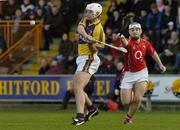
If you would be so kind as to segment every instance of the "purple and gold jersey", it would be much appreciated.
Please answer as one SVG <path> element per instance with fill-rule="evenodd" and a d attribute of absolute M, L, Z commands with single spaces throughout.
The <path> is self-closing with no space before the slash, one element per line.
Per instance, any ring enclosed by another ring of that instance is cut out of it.
<path fill-rule="evenodd" d="M 79 24 L 84 26 L 85 30 L 87 34 L 92 36 L 98 40 L 104 42 L 105 42 L 105 36 L 103 28 L 100 22 L 100 20 L 99 20 L 95 22 L 91 23 L 85 18 L 83 18 L 80 22 Z M 92 45 L 92 43 L 88 43 L 88 41 L 81 35 L 80 34 L 80 39 L 78 45 L 78 55 L 91 55 L 93 53 L 91 49 L 90 50 L 90 46 Z"/>

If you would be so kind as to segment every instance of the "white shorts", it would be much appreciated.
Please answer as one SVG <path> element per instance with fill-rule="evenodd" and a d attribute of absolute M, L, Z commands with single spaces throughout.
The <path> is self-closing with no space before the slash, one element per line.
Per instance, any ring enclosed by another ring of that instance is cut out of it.
<path fill-rule="evenodd" d="M 97 54 L 92 55 L 94 56 L 78 56 L 76 60 L 77 67 L 76 72 L 81 71 L 87 72 L 92 75 L 98 70 L 100 64 L 100 60 L 98 56 L 97 55 Z"/>
<path fill-rule="evenodd" d="M 136 83 L 146 81 L 148 82 L 148 72 L 147 68 L 146 68 L 142 70 L 137 72 L 132 72 L 126 71 L 123 78 L 121 83 L 120 88 L 126 89 L 130 89 L 134 87 L 132 86 Z"/>

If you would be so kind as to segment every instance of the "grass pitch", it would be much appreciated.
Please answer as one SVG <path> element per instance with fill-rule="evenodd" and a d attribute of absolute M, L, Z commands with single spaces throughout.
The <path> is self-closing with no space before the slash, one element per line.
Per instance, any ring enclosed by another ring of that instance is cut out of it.
<path fill-rule="evenodd" d="M 98 116 L 93 118 L 92 120 L 81 126 L 72 126 L 71 123 L 71 119 L 74 115 L 75 114 L 71 111 L 65 111 L 57 110 L 59 111 L 52 110 L 54 111 L 40 110 L 24 110 L 22 111 L 18 110 L 12 111 L 14 110 L 6 110 L 4 111 L 0 110 L 0 130 L 180 130 L 180 112 L 152 112 L 148 113 L 142 112 L 138 112 L 135 117 L 134 120 L 133 124 L 126 126 L 122 124 L 122 121 L 125 115 L 125 112 L 101 112 Z"/>

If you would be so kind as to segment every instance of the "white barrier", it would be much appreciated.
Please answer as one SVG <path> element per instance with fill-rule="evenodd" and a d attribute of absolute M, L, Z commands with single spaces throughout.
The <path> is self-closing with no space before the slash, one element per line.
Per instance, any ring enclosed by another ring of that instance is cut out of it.
<path fill-rule="evenodd" d="M 154 88 L 153 86 L 153 91 L 152 95 L 156 95 L 157 96 L 152 96 L 151 99 L 153 101 L 163 101 L 170 102 L 168 101 L 172 102 L 170 101 L 176 102 L 180 102 L 180 75 L 150 75 L 149 79 L 152 81 Z"/>

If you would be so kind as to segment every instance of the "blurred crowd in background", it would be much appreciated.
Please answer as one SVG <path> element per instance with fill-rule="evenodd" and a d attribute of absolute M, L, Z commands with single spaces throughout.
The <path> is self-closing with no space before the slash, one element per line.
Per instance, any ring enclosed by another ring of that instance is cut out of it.
<path fill-rule="evenodd" d="M 108 18 L 104 25 L 104 30 L 106 34 L 106 42 L 111 43 L 116 46 L 121 46 L 120 40 L 116 38 L 116 34 L 119 33 L 124 34 L 128 39 L 128 27 L 129 23 L 133 22 L 137 22 L 141 23 L 143 31 L 142 37 L 150 41 L 157 51 L 160 57 L 168 69 L 167 73 L 172 73 L 174 74 L 179 73 L 180 65 L 180 2 L 177 0 L 110 0 L 111 3 L 108 9 L 107 14 Z M 42 50 L 50 50 L 50 45 L 53 41 L 52 38 L 62 38 L 59 42 L 59 54 L 55 56 L 49 62 L 49 59 L 42 58 L 40 63 L 41 67 L 38 74 L 73 74 L 76 68 L 75 59 L 77 55 L 77 51 L 78 35 L 76 35 L 74 41 L 70 41 L 69 36 L 72 26 L 76 26 L 79 20 L 78 15 L 83 13 L 85 7 L 87 3 L 93 2 L 97 2 L 99 0 L 29 0 L 7 0 L 9 1 L 4 3 L 2 11 L 0 15 L 0 20 L 43 20 L 44 24 L 44 42 Z M 101 64 L 97 74 L 116 74 L 120 73 L 123 67 L 124 54 L 113 49 L 106 47 L 100 50 L 99 55 L 101 59 Z M 153 61 L 150 56 L 146 58 L 148 67 L 150 73 L 159 73 L 159 68 Z M 3 39 L 0 37 L 0 47 L 5 48 Z M 106 0 L 100 0 L 102 2 Z"/>
<path fill-rule="evenodd" d="M 142 37 L 150 41 L 158 53 L 160 57 L 168 69 L 167 73 L 173 73 L 175 74 L 179 72 L 180 66 L 180 33 L 179 35 L 180 29 L 180 2 L 176 0 L 124 0 L 120 3 L 116 0 L 111 0 L 111 4 L 107 12 L 108 18 L 104 26 L 107 38 L 107 42 L 111 43 L 111 42 L 115 45 L 120 45 L 119 40 L 112 37 L 119 32 L 123 34 L 128 38 L 128 27 L 129 23 L 134 22 L 139 22 L 142 26 L 143 32 Z M 150 73 L 159 73 L 159 69 L 157 65 L 152 61 L 151 57 L 147 57 L 147 62 L 148 68 Z M 112 50 L 111 53 L 114 57 L 118 57 L 118 54 Z M 110 51 L 105 51 L 108 52 Z"/>

